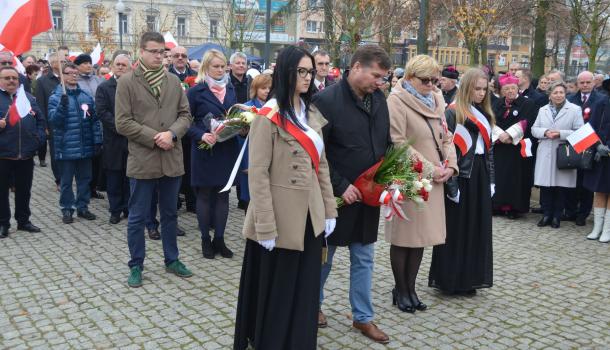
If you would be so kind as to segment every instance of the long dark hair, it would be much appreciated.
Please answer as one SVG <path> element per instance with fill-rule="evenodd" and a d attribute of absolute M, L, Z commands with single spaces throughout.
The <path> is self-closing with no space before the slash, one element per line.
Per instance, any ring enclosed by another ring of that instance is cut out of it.
<path fill-rule="evenodd" d="M 306 56 L 310 58 L 312 63 L 312 67 L 315 67 L 314 58 L 310 53 L 301 47 L 293 46 L 288 46 L 280 51 L 274 71 L 270 96 L 276 99 L 278 104 L 281 121 L 285 124 L 285 118 L 287 118 L 301 129 L 306 129 L 298 120 L 294 111 L 293 98 L 296 89 L 297 75 L 297 68 L 301 59 Z M 306 113 L 308 111 L 313 93 L 313 84 L 310 84 L 308 91 L 299 95 L 304 100 Z M 315 79 L 312 75 L 311 80 Z"/>

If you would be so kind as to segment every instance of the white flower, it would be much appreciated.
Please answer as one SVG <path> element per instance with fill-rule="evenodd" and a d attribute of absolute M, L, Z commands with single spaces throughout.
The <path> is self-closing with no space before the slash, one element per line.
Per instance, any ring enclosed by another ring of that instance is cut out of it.
<path fill-rule="evenodd" d="M 431 184 L 429 182 L 428 184 L 424 184 L 424 187 L 423 187 L 426 192 L 431 192 L 432 188 L 433 188 Z"/>
<path fill-rule="evenodd" d="M 242 112 L 241 115 L 242 119 L 248 123 L 249 124 L 251 124 L 253 121 L 256 115 L 252 112 Z"/>
<path fill-rule="evenodd" d="M 420 190 L 423 186 L 424 188 L 424 184 L 422 182 L 415 180 L 414 182 L 413 180 L 413 185 L 416 191 Z"/>
<path fill-rule="evenodd" d="M 422 179 L 421 182 L 422 182 L 424 186 L 429 185 L 431 184 L 430 180 L 426 178 Z"/>
<path fill-rule="evenodd" d="M 422 204 L 424 201 L 422 197 L 420 196 L 415 196 L 413 199 L 414 202 L 418 204 Z"/>

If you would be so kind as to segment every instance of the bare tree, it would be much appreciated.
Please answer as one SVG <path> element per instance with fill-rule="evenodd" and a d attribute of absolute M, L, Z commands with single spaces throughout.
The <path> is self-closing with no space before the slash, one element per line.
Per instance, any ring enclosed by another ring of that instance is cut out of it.
<path fill-rule="evenodd" d="M 599 51 L 601 46 L 608 41 L 608 23 L 610 16 L 610 0 L 567 0 L 571 9 L 572 21 L 576 32 L 581 38 L 588 56 L 588 68 L 591 72 L 595 70 Z"/>

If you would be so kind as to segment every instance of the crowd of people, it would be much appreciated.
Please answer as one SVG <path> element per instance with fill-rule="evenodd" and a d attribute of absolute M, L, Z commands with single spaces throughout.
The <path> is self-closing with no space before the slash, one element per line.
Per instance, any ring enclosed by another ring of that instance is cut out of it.
<path fill-rule="evenodd" d="M 234 257 L 224 239 L 229 209 L 229 191 L 222 191 L 237 165 L 239 171 L 235 181 L 239 208 L 245 211 L 243 234 L 246 240 L 237 307 L 234 349 L 314 349 L 318 330 L 329 325 L 323 310 L 325 288 L 338 247 L 348 247 L 350 259 L 349 299 L 352 310 L 352 326 L 374 342 L 387 343 L 391 339 L 376 325 L 371 290 L 381 208 L 363 203 L 363 192 L 354 184 L 360 175 L 383 158 L 389 147 L 408 145 L 408 157 L 419 162 L 434 184 L 424 205 L 408 201 L 400 204 L 410 220 L 394 219 L 385 223 L 385 238 L 390 244 L 390 259 L 395 284 L 387 297 L 401 311 L 411 313 L 428 309 L 416 292 L 416 281 L 425 247 L 434 247 L 427 285 L 449 295 L 475 295 L 478 289 L 493 287 L 492 215 L 503 215 L 515 220 L 531 210 L 543 214 L 537 226 L 559 228 L 561 220 L 574 220 L 580 227 L 593 210 L 593 228 L 587 239 L 610 242 L 610 100 L 610 81 L 585 70 L 572 82 L 555 70 L 539 78 L 536 86 L 531 72 L 512 63 L 507 72 L 495 75 L 487 68 L 470 68 L 461 74 L 454 66 L 442 67 L 430 56 L 419 54 L 394 71 L 388 54 L 377 45 L 360 45 L 343 74 L 335 74 L 329 53 L 288 46 L 279 52 L 273 70 L 248 69 L 247 55 L 235 51 L 228 60 L 222 52 L 209 49 L 200 60 L 189 61 L 185 47 L 166 48 L 162 34 L 149 32 L 142 35 L 137 60 L 121 49 L 113 54 L 109 65 L 94 69 L 90 55 L 83 54 L 68 63 L 66 47 L 49 56 L 48 66 L 40 67 L 33 56 L 22 57 L 26 76 L 13 67 L 11 54 L 0 52 L 0 213 L 0 238 L 8 237 L 10 225 L 9 190 L 14 188 L 17 230 L 40 232 L 30 220 L 29 204 L 36 154 L 42 167 L 46 166 L 46 145 L 49 140 L 51 166 L 59 195 L 59 210 L 64 224 L 71 224 L 75 219 L 97 220 L 88 208 L 90 199 L 108 197 L 110 224 L 127 220 L 129 287 L 141 287 L 145 253 L 145 238 L 162 241 L 165 270 L 185 279 L 194 275 L 180 260 L 177 237 L 186 233 L 177 226 L 182 193 L 187 211 L 197 214 L 203 258 Z M 566 146 L 566 138 L 588 122 L 602 140 L 591 147 L 594 160 L 590 167 L 559 169 L 558 150 Z M 236 103 L 254 107 L 258 115 L 238 136 L 219 142 L 209 118 L 222 118 Z M 8 116 L 21 86 L 32 108 L 17 122 Z M 540 188 L 540 208 L 529 208 L 533 187 Z M 456 136 L 473 141 L 465 148 L 455 144 Z"/>

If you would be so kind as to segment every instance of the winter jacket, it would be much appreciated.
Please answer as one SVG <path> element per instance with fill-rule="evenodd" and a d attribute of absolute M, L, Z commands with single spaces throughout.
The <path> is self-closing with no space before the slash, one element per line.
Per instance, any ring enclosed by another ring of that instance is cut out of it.
<path fill-rule="evenodd" d="M 0 159 L 28 159 L 34 156 L 39 146 L 46 141 L 46 136 L 44 130 L 44 117 L 34 97 L 30 94 L 26 93 L 32 109 L 30 113 L 13 126 L 8 123 L 8 111 L 14 99 L 5 91 L 0 90 L 0 116 L 7 116 L 7 123 L 5 127 L 0 129 Z"/>
<path fill-rule="evenodd" d="M 54 154 L 56 160 L 74 160 L 90 158 L 94 156 L 96 147 L 102 144 L 102 126 L 96 115 L 93 97 L 83 91 L 79 87 L 67 90 L 68 104 L 65 105 L 61 103 L 63 91 L 61 85 L 59 85 L 49 99 L 48 118 L 49 125 L 53 132 Z M 86 110 L 86 113 L 83 108 L 86 104 Z"/>

